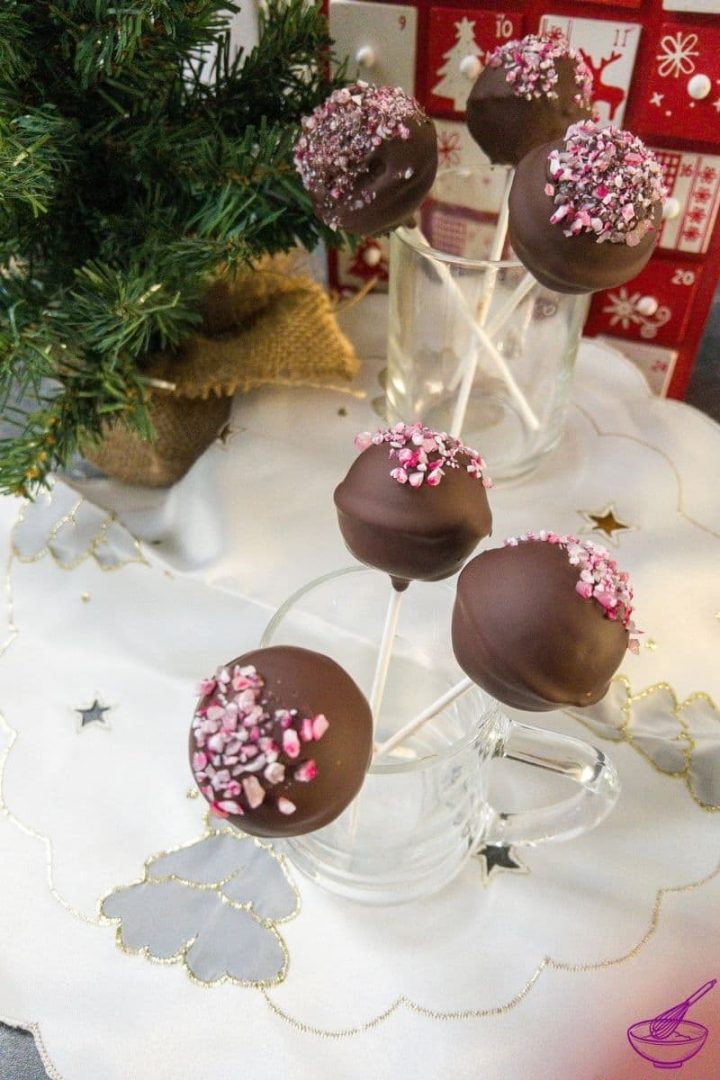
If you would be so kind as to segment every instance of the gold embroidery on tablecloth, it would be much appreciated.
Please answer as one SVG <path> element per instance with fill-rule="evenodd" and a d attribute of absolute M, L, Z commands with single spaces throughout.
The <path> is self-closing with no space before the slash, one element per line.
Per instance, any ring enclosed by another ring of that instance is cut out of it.
<path fill-rule="evenodd" d="M 557 960 L 547 955 L 540 961 L 531 976 L 516 994 L 503 1004 L 482 1009 L 434 1010 L 414 1002 L 404 995 L 397 998 L 384 1010 L 363 1024 L 342 1029 L 325 1029 L 297 1020 L 276 1003 L 267 991 L 262 991 L 267 1005 L 276 1016 L 303 1033 L 325 1039 L 338 1040 L 362 1034 L 378 1026 L 399 1010 L 403 1008 L 434 1021 L 449 1021 L 486 1019 L 502 1015 L 517 1007 L 537 984 L 544 971 L 548 969 L 572 973 L 586 973 L 609 969 L 620 965 L 636 957 L 657 932 L 663 903 L 666 896 L 695 891 L 720 876 L 720 860 L 713 870 L 704 877 L 684 885 L 665 887 L 657 890 L 648 928 L 640 940 L 625 953 L 619 956 L 600 961 L 575 964 Z"/>
<path fill-rule="evenodd" d="M 4 792 L 4 770 L 13 747 L 20 734 L 10 726 L 0 711 L 0 727 L 10 736 L 9 741 L 4 751 L 0 752 L 0 813 L 4 816 L 23 833 L 42 843 L 45 850 L 45 857 L 46 879 L 49 891 L 53 898 L 70 914 L 84 922 L 93 925 L 100 925 L 99 920 L 81 911 L 64 899 L 55 886 L 53 868 L 54 861 L 52 843 L 48 837 L 26 824 L 11 811 L 5 799 Z"/>
<path fill-rule="evenodd" d="M 149 565 L 138 539 L 130 534 L 114 513 L 106 512 L 97 525 L 89 542 L 73 558 L 63 559 L 52 546 L 64 528 L 78 524 L 78 514 L 85 505 L 93 512 L 101 513 L 100 509 L 79 496 L 69 510 L 53 523 L 41 549 L 29 555 L 23 552 L 18 541 L 18 533 L 27 522 L 27 515 L 33 504 L 27 499 L 21 504 L 17 519 L 11 531 L 11 550 L 19 562 L 26 564 L 34 563 L 49 555 L 59 569 L 72 571 L 91 557 L 103 572 L 118 570 L 132 564 Z M 108 534 L 112 528 L 119 530 L 130 543 L 132 556 L 109 558 L 104 548 L 111 549 L 111 541 Z M 49 495 L 51 500 L 57 485 L 52 485 Z"/>
<path fill-rule="evenodd" d="M 652 450 L 664 459 L 669 466 L 676 480 L 678 496 L 676 508 L 677 513 L 692 525 L 715 538 L 720 539 L 720 532 L 710 528 L 688 514 L 683 507 L 682 480 L 679 471 L 667 453 L 652 443 L 640 437 L 621 432 L 603 431 L 588 410 L 574 401 L 573 406 L 586 418 L 598 436 L 625 439 Z"/>
<path fill-rule="evenodd" d="M 73 522 L 78 511 L 84 500 L 80 499 L 75 501 L 70 511 L 54 524 L 42 550 L 29 557 L 22 554 L 16 547 L 15 538 L 16 531 L 25 519 L 26 509 L 30 504 L 26 501 L 21 504 L 16 521 L 11 532 L 11 545 L 5 575 L 5 589 L 8 636 L 0 648 L 0 659 L 20 633 L 15 618 L 12 586 L 12 574 L 13 562 L 32 563 L 49 554 L 61 569 L 73 569 L 93 554 L 105 540 L 108 528 L 115 521 L 112 516 L 106 518 L 87 549 L 73 563 L 64 565 L 56 557 L 50 547 L 55 536 L 66 523 Z M 54 861 L 52 841 L 46 836 L 25 823 L 10 810 L 4 796 L 4 775 L 6 765 L 19 734 L 0 712 L 0 726 L 9 736 L 8 744 L 0 754 L 0 812 L 23 833 L 40 842 L 45 850 L 46 881 L 51 895 L 66 911 L 86 924 L 101 925 L 99 916 L 91 916 L 75 907 L 64 898 L 55 885 L 53 865 Z M 139 556 L 114 565 L 97 562 L 102 570 L 117 569 L 131 562 L 139 562 L 149 565 L 142 554 L 138 540 L 131 538 Z"/>
<path fill-rule="evenodd" d="M 581 710 L 568 709 L 564 710 L 586 728 L 602 738 L 626 741 L 658 772 L 664 775 L 684 780 L 691 796 L 702 811 L 713 813 L 720 811 L 720 710 L 711 696 L 701 690 L 693 693 L 681 701 L 669 682 L 658 682 L 634 694 L 628 677 L 622 674 L 614 676 L 610 684 L 624 689 L 625 699 L 620 706 L 621 721 L 613 726 L 593 715 L 602 709 L 603 703 Z M 672 717 L 677 724 L 678 734 L 676 738 L 664 740 L 668 750 L 676 749 L 684 763 L 680 768 L 663 767 L 643 746 L 642 741 L 653 735 L 651 728 L 633 724 L 633 706 L 653 698 L 667 696 L 668 704 L 659 715 Z M 698 741 L 684 714 L 696 703 L 704 703 L 717 725 L 717 768 L 716 795 L 712 800 L 702 796 L 698 789 L 698 778 L 695 758 L 700 752 Z M 603 701 L 608 702 L 611 696 L 610 691 Z"/>
<path fill-rule="evenodd" d="M 39 1024 L 35 1022 L 20 1021 L 0 1015 L 0 1021 L 8 1027 L 24 1031 L 31 1035 L 34 1041 L 36 1049 L 49 1080 L 65 1080 L 51 1060 L 47 1051 Z"/>
<path fill-rule="evenodd" d="M 139 955 L 154 963 L 165 965 L 181 964 L 187 977 L 194 985 L 207 989 L 226 984 L 248 988 L 264 989 L 281 984 L 287 976 L 290 959 L 286 943 L 276 927 L 296 917 L 302 907 L 300 894 L 289 872 L 284 855 L 276 853 L 270 843 L 230 827 L 213 827 L 210 823 L 210 814 L 205 813 L 205 830 L 200 837 L 157 853 L 144 861 L 142 877 L 126 885 L 118 886 L 101 898 L 98 904 L 99 920 L 106 924 L 116 923 L 115 938 L 117 947 L 127 955 Z M 187 958 L 199 935 L 189 938 L 172 956 L 160 956 L 153 953 L 151 945 L 137 947 L 127 946 L 123 939 L 124 915 L 105 915 L 103 908 L 108 900 L 142 885 L 160 885 L 168 882 L 174 882 L 197 892 L 214 893 L 221 903 L 234 910 L 247 913 L 253 921 L 273 936 L 282 955 L 282 965 L 277 974 L 265 979 L 241 979 L 227 973 L 218 978 L 202 979 L 192 970 Z M 269 917 L 261 915 L 256 909 L 256 900 L 240 902 L 226 895 L 223 888 L 242 876 L 243 868 L 239 867 L 217 880 L 200 882 L 178 873 L 153 873 L 152 868 L 159 860 L 183 852 L 187 852 L 213 837 L 227 837 L 240 844 L 250 844 L 267 855 L 280 870 L 284 883 L 293 898 L 293 908 L 285 914 Z"/>
<path fill-rule="evenodd" d="M 0 712 L 0 726 L 9 736 L 8 744 L 0 754 L 0 812 L 23 833 L 41 842 L 45 850 L 46 878 L 49 890 L 54 899 L 68 912 L 84 922 L 98 926 L 98 920 L 89 916 L 75 908 L 64 899 L 55 887 L 53 869 L 53 851 L 50 839 L 24 823 L 11 811 L 5 799 L 4 790 L 4 777 L 5 767 L 13 747 L 20 734 L 8 724 L 2 712 Z M 11 577 L 14 554 L 11 552 L 8 558 L 5 584 L 8 637 L 0 648 L 0 659 L 4 657 L 6 651 L 18 635 L 19 631 L 15 619 Z"/>

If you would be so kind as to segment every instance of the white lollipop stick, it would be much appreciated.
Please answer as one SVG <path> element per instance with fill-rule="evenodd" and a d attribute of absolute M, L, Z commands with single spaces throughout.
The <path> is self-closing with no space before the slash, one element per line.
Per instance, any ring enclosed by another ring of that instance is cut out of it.
<path fill-rule="evenodd" d="M 488 261 L 495 264 L 501 259 L 506 240 L 509 217 L 509 195 L 515 169 L 510 169 L 507 176 Z M 497 279 L 497 267 L 491 267 L 484 276 L 482 290 L 477 306 L 477 324 L 481 327 L 485 326 Z M 467 357 L 458 365 L 449 385 L 449 390 L 454 393 L 467 370 L 467 366 L 473 364 L 473 357 Z M 487 331 L 491 338 L 503 323 L 493 319 L 493 332 Z M 463 415 L 467 404 L 467 400 L 463 409 Z M 513 306 L 505 317 L 511 313 Z M 476 369 L 476 362 L 473 377 Z"/>
<path fill-rule="evenodd" d="M 505 245 L 507 234 L 509 215 L 509 195 L 514 175 L 514 169 L 510 169 L 508 173 L 492 244 L 488 258 L 491 263 L 496 263 L 500 261 Z M 483 289 L 478 305 L 478 321 L 481 327 L 485 325 L 497 278 L 497 270 L 494 266 L 490 272 L 486 273 L 483 284 Z"/>
<path fill-rule="evenodd" d="M 488 327 L 488 334 L 492 337 L 499 331 L 510 316 L 529 293 L 537 282 L 532 273 L 526 272 L 526 273 L 504 305 L 496 315 Z"/>
<path fill-rule="evenodd" d="M 444 262 L 434 260 L 430 264 L 456 301 L 458 314 L 462 317 L 464 323 L 476 340 L 476 348 L 472 361 L 468 363 L 464 377 L 467 385 L 462 413 L 463 420 L 478 361 L 477 345 L 491 357 L 510 394 L 532 430 L 538 430 L 540 425 L 538 420 L 521 391 L 506 362 L 493 343 L 489 335 L 477 321 L 470 310 L 467 301 Z M 419 228 L 407 229 L 424 246 L 432 250 Z M 456 435 L 455 420 L 459 413 L 457 405 L 450 434 Z"/>
<path fill-rule="evenodd" d="M 536 284 L 536 280 L 530 272 L 526 273 L 498 313 L 494 317 L 487 329 L 487 337 L 494 337 Z M 465 363 L 459 364 L 453 377 L 449 384 L 450 392 L 455 390 L 463 375 Z"/>
<path fill-rule="evenodd" d="M 369 701 L 372 717 L 374 730 L 376 729 L 386 683 L 403 593 L 393 588 L 387 607 L 384 624 Z M 360 802 L 362 797 L 362 789 L 352 802 L 348 830 L 349 838 L 354 845 L 356 839 L 359 821 Z"/>
<path fill-rule="evenodd" d="M 484 328 L 488 316 L 497 279 L 497 269 L 494 265 L 485 275 L 482 293 L 478 304 L 477 335 L 484 349 L 489 352 L 502 376 L 506 386 L 529 428 L 536 432 L 539 428 L 539 421 L 518 386 L 504 360 L 490 339 L 495 335 L 532 285 L 532 279 L 522 295 L 513 296 L 494 320 L 486 334 Z M 449 387 L 454 392 L 460 380 L 460 387 L 451 422 L 450 434 L 459 438 L 465 421 L 469 399 L 480 358 L 480 353 L 476 345 L 475 349 L 458 367 Z M 510 170 L 507 177 L 497 224 L 489 257 L 490 263 L 497 263 L 501 258 L 506 239 L 509 215 L 509 195 L 515 170 Z"/>
<path fill-rule="evenodd" d="M 376 725 L 382 703 L 397 626 L 403 593 L 393 588 L 388 604 L 369 702 L 374 724 Z"/>
<path fill-rule="evenodd" d="M 390 738 L 375 748 L 373 760 L 385 756 L 445 709 L 450 704 L 474 685 L 473 681 L 469 677 L 465 677 L 452 687 L 444 694 L 400 729 Z"/>

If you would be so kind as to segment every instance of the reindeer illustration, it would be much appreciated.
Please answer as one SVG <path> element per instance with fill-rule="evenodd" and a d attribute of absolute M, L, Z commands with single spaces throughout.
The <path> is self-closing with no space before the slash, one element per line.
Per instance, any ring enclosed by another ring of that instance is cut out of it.
<path fill-rule="evenodd" d="M 591 72 L 593 77 L 593 100 L 596 105 L 602 102 L 607 103 L 609 110 L 609 120 L 612 121 L 618 108 L 625 98 L 625 91 L 620 87 L 605 84 L 602 80 L 602 74 L 607 67 L 622 57 L 622 53 L 613 51 L 609 58 L 602 58 L 597 65 L 583 49 L 578 49 Z"/>

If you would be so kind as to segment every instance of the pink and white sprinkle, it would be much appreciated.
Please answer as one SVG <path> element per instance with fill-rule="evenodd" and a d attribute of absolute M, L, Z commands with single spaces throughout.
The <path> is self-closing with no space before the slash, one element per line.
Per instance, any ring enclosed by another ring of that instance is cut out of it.
<path fill-rule="evenodd" d="M 485 463 L 480 454 L 444 432 L 434 431 L 418 421 L 412 424 L 398 423 L 388 429 L 380 429 L 374 433 L 364 432 L 355 437 L 355 445 L 362 451 L 373 445 L 389 444 L 389 458 L 399 463 L 388 474 L 399 484 L 417 488 L 422 486 L 435 487 L 441 482 L 446 470 L 462 468 L 487 488 L 492 487 L 492 480 L 484 475 Z"/>
<path fill-rule="evenodd" d="M 568 59 L 575 62 L 575 81 L 578 88 L 575 101 L 582 108 L 590 109 L 593 84 L 592 73 L 579 52 L 573 49 L 561 31 L 555 30 L 543 35 L 528 35 L 522 39 L 513 40 L 497 47 L 488 57 L 487 66 L 493 68 L 504 67 L 507 82 L 515 95 L 529 100 L 541 98 L 558 99 L 556 87 L 559 79 L 556 62 L 561 59 Z"/>
<path fill-rule="evenodd" d="M 384 142 L 395 139 L 408 140 L 411 133 L 407 120 L 426 117 L 418 102 L 398 87 L 369 85 L 361 80 L 352 85 L 335 91 L 308 116 L 301 120 L 302 131 L 294 147 L 294 163 L 305 188 L 323 207 L 323 217 L 333 229 L 339 228 L 338 205 L 346 205 L 355 210 L 371 203 L 376 193 L 358 188 L 358 181 L 369 172 L 368 157 Z"/>
<path fill-rule="evenodd" d="M 607 549 L 589 540 L 583 540 L 571 535 L 560 535 L 551 531 L 542 530 L 508 538 L 504 542 L 505 546 L 516 547 L 522 542 L 539 541 L 558 546 L 563 549 L 571 565 L 578 568 L 577 592 L 583 599 L 592 600 L 599 604 L 608 619 L 621 622 L 630 635 L 627 649 L 636 654 L 639 650 L 639 642 L 633 635 L 639 633 L 632 619 L 634 594 L 627 573 L 620 570 Z"/>
<path fill-rule="evenodd" d="M 636 135 L 612 126 L 601 128 L 591 121 L 583 121 L 568 127 L 563 148 L 551 150 L 548 160 L 549 179 L 544 189 L 555 207 L 549 221 L 561 226 L 565 236 L 572 237 L 581 233 L 590 234 L 599 242 L 623 243 L 631 247 L 638 245 L 646 234 L 654 228 L 653 219 L 657 206 L 666 196 L 661 166 L 655 156 Z"/>
<path fill-rule="evenodd" d="M 323 713 L 303 717 L 294 709 L 271 708 L 264 696 L 264 680 L 255 667 L 234 665 L 232 670 L 226 666 L 219 669 L 215 676 L 200 683 L 201 698 L 193 718 L 191 733 L 194 746 L 191 763 L 198 786 L 209 802 L 213 813 L 220 817 L 241 816 L 269 801 L 285 816 L 295 813 L 297 806 L 287 795 L 289 784 L 311 782 L 318 774 L 317 763 L 307 753 L 325 734 L 331 725 Z"/>

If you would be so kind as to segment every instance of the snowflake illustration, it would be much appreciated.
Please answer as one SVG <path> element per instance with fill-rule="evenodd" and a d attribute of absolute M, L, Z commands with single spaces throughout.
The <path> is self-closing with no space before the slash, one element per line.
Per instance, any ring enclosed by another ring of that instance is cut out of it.
<path fill-rule="evenodd" d="M 458 132 L 441 131 L 438 136 L 438 153 L 439 163 L 441 167 L 447 167 L 459 165 L 461 161 L 461 151 L 460 138 Z"/>
<path fill-rule="evenodd" d="M 698 43 L 698 35 L 694 33 L 685 35 L 681 30 L 674 35 L 665 35 L 660 42 L 661 52 L 655 57 L 659 62 L 657 71 L 661 77 L 687 75 L 692 73 L 695 69 L 695 62 L 690 58 L 700 55 L 695 47 Z"/>
<path fill-rule="evenodd" d="M 641 294 L 637 291 L 630 296 L 623 286 L 618 293 L 608 293 L 610 303 L 602 309 L 604 314 L 608 314 L 610 326 L 620 325 L 622 329 L 626 330 L 632 325 L 638 325 L 642 323 L 643 319 L 636 309 Z"/>
<path fill-rule="evenodd" d="M 716 180 L 718 174 L 716 169 L 711 167 L 706 167 L 701 170 L 699 178 L 701 182 L 711 184 Z"/>

